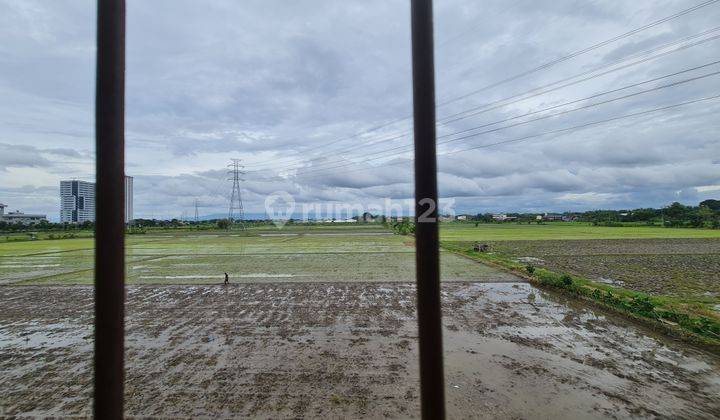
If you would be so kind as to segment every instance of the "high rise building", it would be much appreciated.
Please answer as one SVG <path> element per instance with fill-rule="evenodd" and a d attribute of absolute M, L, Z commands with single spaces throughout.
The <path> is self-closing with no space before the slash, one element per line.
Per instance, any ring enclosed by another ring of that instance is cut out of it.
<path fill-rule="evenodd" d="M 125 224 L 133 222 L 133 177 L 125 176 Z"/>
<path fill-rule="evenodd" d="M 60 214 L 60 221 L 63 223 L 82 223 L 86 221 L 95 221 L 95 184 L 90 182 L 74 180 L 70 181 L 61 181 L 60 186 L 61 207 Z M 130 223 L 133 219 L 133 177 L 126 176 L 124 181 L 125 195 L 125 222 Z"/>
<path fill-rule="evenodd" d="M 61 200 L 60 221 L 63 223 L 82 223 L 88 221 L 95 221 L 95 184 L 90 182 L 73 180 L 69 181 L 60 181 L 60 196 Z"/>

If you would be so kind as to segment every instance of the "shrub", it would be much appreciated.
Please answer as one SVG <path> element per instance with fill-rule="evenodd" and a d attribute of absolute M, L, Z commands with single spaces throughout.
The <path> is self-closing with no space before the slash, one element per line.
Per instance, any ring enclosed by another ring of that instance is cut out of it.
<path fill-rule="evenodd" d="M 397 222 L 393 225 L 393 230 L 398 234 L 403 235 L 407 235 L 415 233 L 415 224 L 410 222 L 408 219 L 404 219 L 403 221 Z"/>
<path fill-rule="evenodd" d="M 631 305 L 635 311 L 647 316 L 655 317 L 655 310 L 654 312 L 655 307 L 654 303 L 647 297 L 642 297 L 636 296 L 632 298 Z"/>
<path fill-rule="evenodd" d="M 566 274 L 561 277 L 561 281 L 564 286 L 570 286 L 573 284 L 573 280 L 572 279 L 569 275 Z"/>
<path fill-rule="evenodd" d="M 535 267 L 533 265 L 529 264 L 525 267 L 527 272 L 532 275 L 535 271 Z"/>

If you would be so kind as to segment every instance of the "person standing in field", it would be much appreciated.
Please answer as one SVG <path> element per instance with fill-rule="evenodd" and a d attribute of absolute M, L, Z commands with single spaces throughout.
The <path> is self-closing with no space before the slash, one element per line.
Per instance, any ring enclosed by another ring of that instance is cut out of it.
<path fill-rule="evenodd" d="M 227 272 L 225 272 L 224 275 L 224 283 L 225 285 L 229 284 L 229 277 Z"/>

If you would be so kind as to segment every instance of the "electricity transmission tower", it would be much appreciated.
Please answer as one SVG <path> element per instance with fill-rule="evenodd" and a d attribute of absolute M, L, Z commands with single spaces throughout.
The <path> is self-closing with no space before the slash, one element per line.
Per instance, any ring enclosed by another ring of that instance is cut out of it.
<path fill-rule="evenodd" d="M 238 220 L 244 229 L 244 212 L 241 194 L 240 191 L 240 182 L 245 180 L 239 177 L 245 173 L 242 169 L 244 166 L 240 164 L 241 160 L 239 159 L 231 159 L 231 163 L 227 166 L 231 169 L 227 172 L 232 176 L 228 179 L 233 181 L 233 185 L 232 190 L 229 207 L 229 214 L 228 218 L 230 222 L 231 226 Z"/>
<path fill-rule="evenodd" d="M 194 209 L 195 211 L 194 218 L 196 225 L 199 221 L 198 208 L 198 200 L 197 197 L 194 201 Z"/>

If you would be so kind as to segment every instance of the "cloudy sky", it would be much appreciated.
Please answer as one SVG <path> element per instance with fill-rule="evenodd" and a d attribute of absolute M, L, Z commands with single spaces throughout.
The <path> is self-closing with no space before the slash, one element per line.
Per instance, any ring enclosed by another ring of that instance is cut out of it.
<path fill-rule="evenodd" d="M 676 200 L 693 205 L 704 198 L 720 198 L 720 98 L 720 30 L 720 1 L 680 14 L 703 0 L 589 1 L 585 0 L 501 1 L 437 0 L 435 6 L 440 192 L 447 203 L 454 199 L 455 212 L 532 211 L 662 206 Z M 242 158 L 247 172 L 241 189 L 248 213 L 263 213 L 265 197 L 276 190 L 291 193 L 297 202 L 383 204 L 385 199 L 402 200 L 412 196 L 410 32 L 408 0 L 267 0 L 127 0 L 127 173 L 135 177 L 135 217 L 193 216 L 193 201 L 199 200 L 201 214 L 226 213 L 231 184 L 225 171 L 230 158 Z M 94 179 L 94 119 L 95 1 L 86 0 L 0 0 L 0 201 L 15 209 L 47 213 L 51 219 L 58 219 L 60 179 Z"/>

